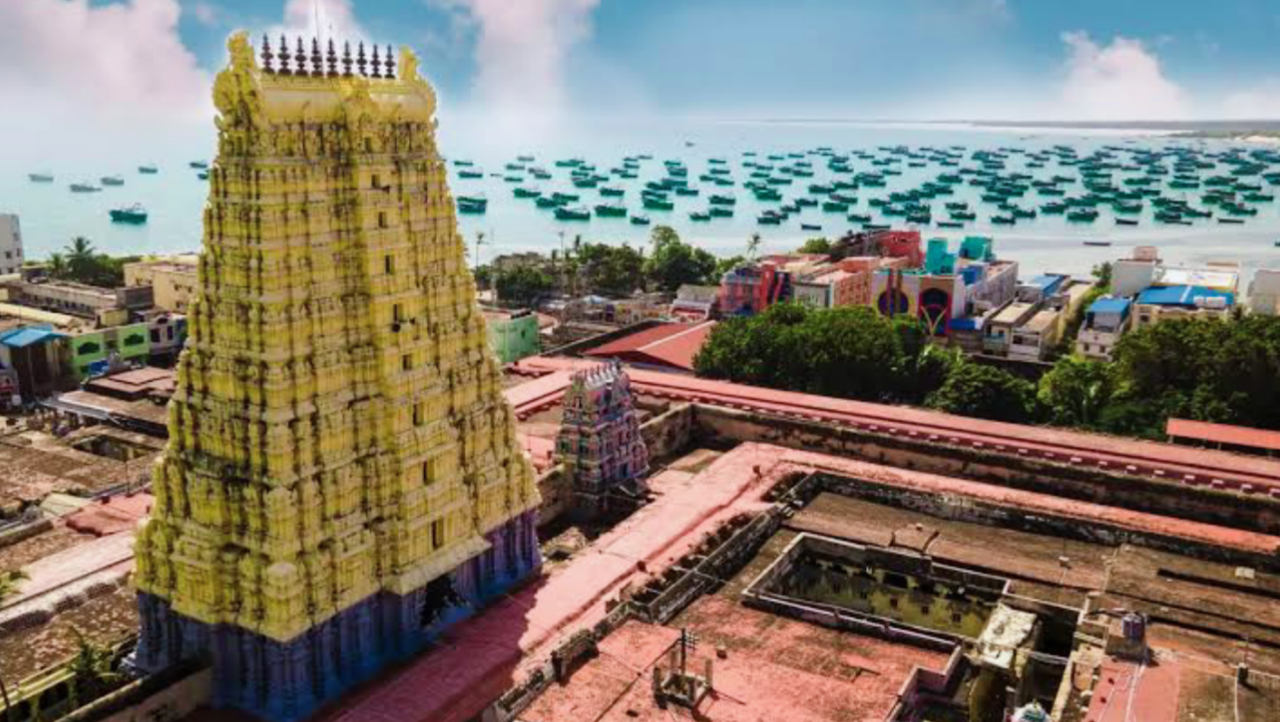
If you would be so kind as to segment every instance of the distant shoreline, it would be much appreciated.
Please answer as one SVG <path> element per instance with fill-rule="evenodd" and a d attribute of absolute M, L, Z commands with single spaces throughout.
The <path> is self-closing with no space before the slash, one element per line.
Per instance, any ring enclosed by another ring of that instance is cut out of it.
<path fill-rule="evenodd" d="M 958 119 L 938 120 L 917 120 L 894 118 L 868 119 L 842 118 L 768 118 L 754 119 L 726 119 L 733 122 L 824 124 L 942 126 L 963 126 L 986 129 L 1040 129 L 1153 132 L 1175 135 L 1182 137 L 1267 142 L 1273 137 L 1280 143 L 1280 120 L 1246 120 L 1163 121 L 1151 120 L 1141 121 L 993 120 Z"/>

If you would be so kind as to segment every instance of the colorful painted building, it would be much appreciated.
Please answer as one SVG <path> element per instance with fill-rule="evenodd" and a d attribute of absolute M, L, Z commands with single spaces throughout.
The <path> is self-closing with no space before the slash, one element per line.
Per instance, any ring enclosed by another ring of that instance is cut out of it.
<path fill-rule="evenodd" d="M 292 50 L 263 47 L 259 64 L 243 32 L 229 38 L 230 65 L 214 81 L 219 151 L 211 169 L 198 288 L 188 310 L 188 340 L 179 362 L 177 387 L 169 407 L 169 444 L 154 473 L 154 507 L 136 543 L 136 582 L 142 630 L 132 665 L 151 672 L 195 656 L 212 660 L 215 702 L 273 720 L 297 720 L 392 662 L 419 651 L 448 625 L 537 572 L 541 561 L 534 529 L 539 498 L 531 467 L 516 443 L 513 414 L 502 395 L 499 366 L 486 348 L 486 334 L 435 135 L 436 98 L 411 51 L 322 51 L 316 40 Z"/>
<path fill-rule="evenodd" d="M 95 374 L 104 372 L 109 364 L 116 363 L 145 365 L 151 352 L 150 331 L 147 323 L 134 323 L 75 334 L 68 339 L 71 370 L 77 381 L 82 381 Z"/>
<path fill-rule="evenodd" d="M 793 292 L 791 274 L 781 269 L 774 262 L 765 262 L 758 265 L 744 265 L 724 274 L 720 287 L 719 308 L 724 316 L 747 316 L 764 312 L 769 306 L 792 299 Z"/>
<path fill-rule="evenodd" d="M 630 386 L 630 379 L 617 361 L 575 373 L 564 397 L 562 426 L 557 439 L 557 455 L 572 482 L 578 508 L 582 513 L 593 514 L 618 508 L 629 509 L 642 499 L 646 490 L 645 477 L 648 472 L 648 451 L 639 429 L 639 420 Z"/>

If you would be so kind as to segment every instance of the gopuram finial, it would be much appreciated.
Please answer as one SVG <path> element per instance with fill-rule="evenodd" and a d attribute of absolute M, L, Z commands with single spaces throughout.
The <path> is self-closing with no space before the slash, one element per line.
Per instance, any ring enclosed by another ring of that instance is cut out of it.
<path fill-rule="evenodd" d="M 334 44 L 332 39 L 328 39 L 327 60 L 327 75 L 330 77 L 335 77 L 339 75 L 337 64 L 337 57 Z"/>
<path fill-rule="evenodd" d="M 279 50 L 277 56 L 280 62 L 279 74 L 284 75 L 291 75 L 290 64 L 290 55 L 285 35 L 281 34 L 280 39 Z"/>
<path fill-rule="evenodd" d="M 270 43 L 266 34 L 264 34 L 261 50 L 261 58 L 264 71 L 270 73 L 275 71 L 272 64 L 273 55 L 270 48 Z"/>
<path fill-rule="evenodd" d="M 352 77 L 352 64 L 351 51 L 349 41 L 344 41 L 344 53 L 342 62 L 344 67 L 343 77 Z"/>
<path fill-rule="evenodd" d="M 392 46 L 389 43 L 386 48 L 385 59 L 386 69 L 385 76 L 388 78 L 395 78 L 395 63 L 392 50 Z"/>
<path fill-rule="evenodd" d="M 367 76 L 367 61 L 363 42 L 360 42 L 358 46 L 358 53 L 356 61 L 358 72 L 360 76 Z"/>
<path fill-rule="evenodd" d="M 375 43 L 372 47 L 372 58 L 371 62 L 372 66 L 371 73 L 371 77 L 376 78 L 381 78 L 381 63 L 379 55 L 379 48 Z"/>

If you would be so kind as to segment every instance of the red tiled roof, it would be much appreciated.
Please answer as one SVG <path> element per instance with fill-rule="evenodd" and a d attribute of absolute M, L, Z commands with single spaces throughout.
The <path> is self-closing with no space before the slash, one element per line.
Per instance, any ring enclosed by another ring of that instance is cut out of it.
<path fill-rule="evenodd" d="M 698 324 L 674 323 L 657 326 L 586 351 L 584 355 L 607 358 L 616 358 L 633 363 L 674 368 L 689 371 L 693 371 L 693 360 L 715 324 L 712 320 Z"/>
<path fill-rule="evenodd" d="M 1280 451 L 1280 432 L 1240 426 L 1170 418 L 1167 423 L 1166 432 L 1169 437 L 1192 439 L 1209 442 L 1271 450 Z"/>

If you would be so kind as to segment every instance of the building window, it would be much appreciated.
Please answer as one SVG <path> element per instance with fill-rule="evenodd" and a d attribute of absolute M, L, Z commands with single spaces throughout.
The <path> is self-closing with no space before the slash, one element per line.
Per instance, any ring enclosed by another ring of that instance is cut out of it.
<path fill-rule="evenodd" d="M 413 369 L 412 354 L 406 354 L 402 356 L 402 370 L 407 372 Z"/>
<path fill-rule="evenodd" d="M 398 324 L 404 320 L 404 312 L 403 305 L 399 303 L 393 304 L 393 321 Z"/>
<path fill-rule="evenodd" d="M 380 180 L 378 174 L 372 174 L 371 179 L 371 187 L 375 189 L 380 189 Z"/>
<path fill-rule="evenodd" d="M 150 329 L 150 336 L 152 343 L 159 343 L 161 339 L 159 329 Z"/>
<path fill-rule="evenodd" d="M 395 273 L 395 269 L 394 256 L 389 254 L 384 257 L 384 271 L 387 275 L 391 275 Z"/>
<path fill-rule="evenodd" d="M 432 522 L 431 527 L 432 543 L 433 549 L 440 549 L 444 544 L 444 522 L 441 518 Z"/>
<path fill-rule="evenodd" d="M 378 216 L 378 226 L 380 229 L 384 229 L 388 228 L 388 224 L 387 215 L 385 211 L 379 211 Z"/>
<path fill-rule="evenodd" d="M 419 402 L 414 406 L 413 413 L 413 422 L 415 426 L 420 426 L 424 424 L 426 419 L 426 406 L 425 402 Z"/>

